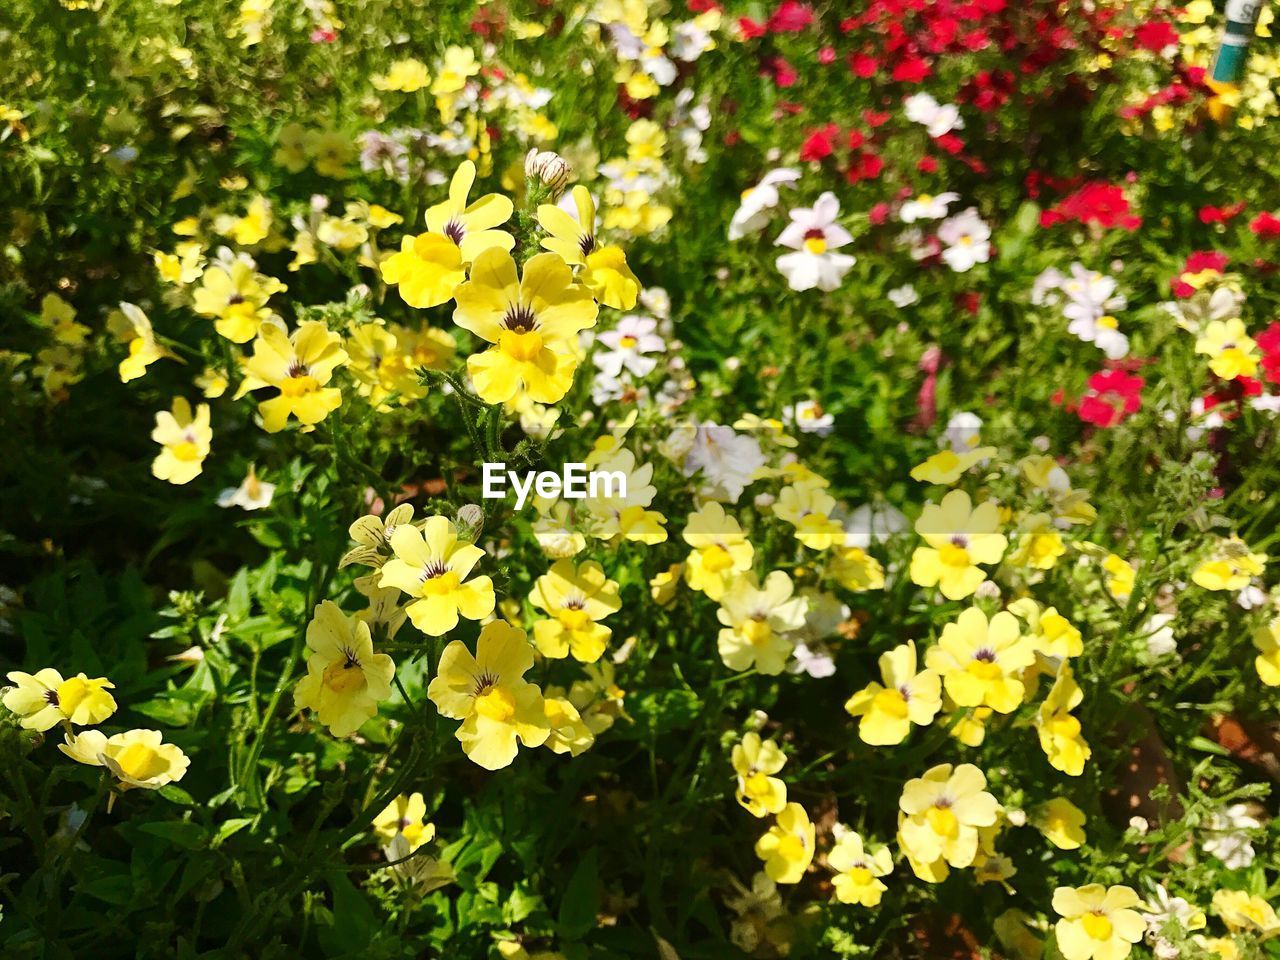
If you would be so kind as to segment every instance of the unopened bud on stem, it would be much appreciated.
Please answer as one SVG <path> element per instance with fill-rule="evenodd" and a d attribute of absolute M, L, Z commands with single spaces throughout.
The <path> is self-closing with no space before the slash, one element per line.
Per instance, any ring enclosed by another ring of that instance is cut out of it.
<path fill-rule="evenodd" d="M 541 184 L 550 191 L 552 201 L 557 200 L 567 184 L 572 172 L 569 164 L 563 157 L 552 151 L 539 151 L 535 147 L 527 153 L 525 160 L 525 171 L 526 177 Z"/>

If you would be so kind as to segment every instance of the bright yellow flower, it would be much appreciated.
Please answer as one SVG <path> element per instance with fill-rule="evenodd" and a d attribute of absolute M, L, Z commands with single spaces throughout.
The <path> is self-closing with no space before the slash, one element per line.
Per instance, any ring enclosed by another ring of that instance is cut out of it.
<path fill-rule="evenodd" d="M 1081 704 L 1083 692 L 1075 681 L 1069 666 L 1065 661 L 1060 668 L 1054 684 L 1045 700 L 1040 706 L 1035 722 L 1041 746 L 1053 767 L 1071 776 L 1080 776 L 1092 750 L 1082 736 L 1080 722 L 1069 712 Z"/>
<path fill-rule="evenodd" d="M 465 159 L 452 176 L 446 200 L 428 208 L 425 214 L 425 223 L 430 234 L 442 236 L 458 246 L 463 263 L 472 264 L 485 250 L 498 249 L 509 252 L 514 245 L 514 238 L 507 232 L 495 229 L 509 220 L 513 212 L 513 203 L 506 197 L 496 193 L 486 194 L 468 205 L 468 197 L 476 176 L 475 164 Z"/>
<path fill-rule="evenodd" d="M 899 843 L 908 854 L 914 871 L 920 878 L 930 882 L 945 876 L 947 866 L 962 868 L 971 865 L 978 853 L 979 829 L 993 826 L 998 819 L 999 805 L 994 797 L 986 791 L 987 781 L 981 770 L 972 764 L 941 764 L 930 769 L 922 777 L 907 781 L 900 799 Z"/>
<path fill-rule="evenodd" d="M 371 514 L 360 517 L 348 527 L 349 536 L 358 545 L 345 553 L 339 562 L 339 570 L 355 563 L 380 569 L 386 560 L 392 556 L 390 541 L 398 526 L 411 524 L 414 512 L 413 504 L 401 503 L 382 517 Z"/>
<path fill-rule="evenodd" d="M 665 609 L 670 607 L 677 594 L 679 585 L 684 574 L 684 564 L 680 563 L 671 564 L 666 570 L 661 571 L 649 580 L 650 595 L 655 604 Z"/>
<path fill-rule="evenodd" d="M 452 640 L 443 652 L 436 676 L 429 685 L 428 695 L 443 716 L 463 721 L 456 734 L 468 758 L 486 769 L 495 770 L 509 765 L 518 753 L 517 740 L 527 747 L 540 746 L 549 738 L 550 727 L 540 689 L 522 677 L 533 664 L 534 657 L 524 632 L 497 619 L 482 627 L 474 658 L 462 641 Z"/>
<path fill-rule="evenodd" d="M 1080 631 L 1052 607 L 1043 610 L 1032 598 L 1023 598 L 1009 604 L 1008 610 L 1027 623 L 1029 636 L 1035 651 L 1047 657 L 1064 658 L 1079 656 L 1083 651 L 1083 643 Z"/>
<path fill-rule="evenodd" d="M 355 328 L 345 345 L 349 359 L 349 369 L 357 381 L 358 392 L 380 410 L 390 409 L 382 402 L 390 396 L 396 395 L 399 403 L 404 406 L 427 395 L 427 390 L 414 371 L 411 356 L 407 354 L 394 331 L 379 323 L 367 323 Z"/>
<path fill-rule="evenodd" d="M 1070 850 L 1079 848 L 1086 840 L 1084 828 L 1086 817 L 1084 813 L 1070 801 L 1062 797 L 1056 797 L 1039 808 L 1032 818 L 1032 823 L 1057 849 Z"/>
<path fill-rule="evenodd" d="M 152 363 L 163 358 L 178 359 L 171 351 L 157 343 L 150 320 L 140 308 L 131 303 L 121 302 L 119 309 L 129 324 L 133 335 L 129 342 L 129 355 L 118 365 L 118 372 L 122 382 L 128 382 L 144 375 L 147 367 Z"/>
<path fill-rule="evenodd" d="M 1268 686 L 1280 686 L 1280 618 L 1275 618 L 1268 624 L 1257 629 L 1253 636 L 1253 643 L 1259 653 L 1255 660 L 1255 667 L 1261 681 Z"/>
<path fill-rule="evenodd" d="M 21 718 L 20 724 L 23 728 L 43 732 L 64 721 L 80 726 L 100 723 L 116 711 L 116 702 L 108 691 L 115 686 L 105 678 L 90 679 L 83 673 L 65 679 L 54 668 L 43 668 L 33 675 L 18 671 L 7 673 L 7 679 L 15 685 L 4 693 L 2 702 L 6 708 Z"/>
<path fill-rule="evenodd" d="M 380 586 L 397 588 L 415 599 L 405 609 L 414 626 L 429 636 L 440 636 L 455 628 L 460 615 L 471 620 L 481 620 L 494 612 L 495 598 L 492 581 L 489 575 L 466 579 L 477 562 L 486 554 L 474 544 L 458 542 L 458 530 L 447 518 L 436 516 L 426 520 L 422 531 L 409 524 L 398 525 L 390 537 L 390 545 L 396 556 L 382 567 Z"/>
<path fill-rule="evenodd" d="M 751 568 L 754 551 L 735 518 L 727 515 L 722 505 L 715 501 L 708 501 L 697 511 L 690 514 L 682 537 L 692 549 L 684 566 L 684 576 L 691 588 L 703 592 L 710 600 L 719 600 L 735 577 Z"/>
<path fill-rule="evenodd" d="M 451 44 L 446 50 L 437 72 L 437 78 L 431 89 L 431 93 L 436 96 L 442 96 L 460 92 L 465 86 L 468 79 L 480 72 L 481 65 L 470 48 Z"/>
<path fill-rule="evenodd" d="M 1263 574 L 1267 557 L 1266 553 L 1253 553 L 1239 538 L 1233 537 L 1222 541 L 1215 551 L 1213 557 L 1201 563 L 1192 573 L 1193 582 L 1207 590 L 1216 591 L 1237 591 L 1247 587 L 1252 577 Z"/>
<path fill-rule="evenodd" d="M 978 607 L 962 611 L 956 621 L 945 625 L 937 644 L 926 652 L 926 664 L 942 676 L 948 695 L 961 707 L 987 706 L 1000 713 L 1010 713 L 1021 704 L 1024 692 L 1021 673 L 1035 662 L 1035 653 L 1030 641 L 1023 637 L 1017 619 L 1005 610 L 995 614 L 990 621 Z"/>
<path fill-rule="evenodd" d="M 933 455 L 911 470 L 910 475 L 915 480 L 933 484 L 950 485 L 954 483 L 974 465 L 995 455 L 997 451 L 995 447 L 983 447 L 959 453 L 949 449 L 945 449 Z"/>
<path fill-rule="evenodd" d="M 534 623 L 535 645 L 543 655 L 552 658 L 564 658 L 571 654 L 577 660 L 584 663 L 594 663 L 603 654 L 611 633 L 610 628 L 599 622 L 621 609 L 618 584 L 608 578 L 600 565 L 594 561 L 588 561 L 576 568 L 571 560 L 561 559 L 536 581 L 529 600 L 551 617 Z"/>
<path fill-rule="evenodd" d="M 212 367 L 207 367 L 203 372 L 194 379 L 193 384 L 200 389 L 205 398 L 214 399 L 224 394 L 229 384 L 226 375 Z"/>
<path fill-rule="evenodd" d="M 949 729 L 952 737 L 965 746 L 975 748 L 982 745 L 985 739 L 987 724 L 994 712 L 989 707 L 957 708 L 953 701 L 944 694 L 943 701 L 943 709 L 946 713 L 942 725 Z"/>
<path fill-rule="evenodd" d="M 56 343 L 67 346 L 82 346 L 91 332 L 89 327 L 76 321 L 77 310 L 57 294 L 48 293 L 41 300 L 41 320 L 50 330 L 52 338 Z"/>
<path fill-rule="evenodd" d="M 269 386 L 280 390 L 278 395 L 258 404 L 264 430 L 270 433 L 280 432 L 291 415 L 306 427 L 312 427 L 341 405 L 341 390 L 327 386 L 336 368 L 346 363 L 348 358 L 340 335 L 329 331 L 322 321 L 302 322 L 290 336 L 276 324 L 264 324 L 253 348 L 253 355 L 245 364 L 246 376 L 236 396 L 241 396 L 251 390 Z"/>
<path fill-rule="evenodd" d="M 811 549 L 823 550 L 844 542 L 845 532 L 842 525 L 830 516 L 836 505 L 834 499 L 819 485 L 807 483 L 796 483 L 782 488 L 773 507 L 774 514 L 795 527 L 795 535 L 800 542 Z"/>
<path fill-rule="evenodd" d="M 1192 938 L 1198 946 L 1223 960 L 1240 960 L 1241 955 L 1235 941 L 1229 937 L 1219 937 L 1211 938 L 1198 935 Z"/>
<path fill-rule="evenodd" d="M 773 739 L 762 740 L 758 733 L 748 732 L 732 750 L 732 764 L 737 780 L 735 796 L 740 805 L 754 816 L 759 818 L 782 812 L 786 805 L 787 792 L 785 783 L 773 775 L 780 771 L 786 762 L 786 756 Z"/>
<path fill-rule="evenodd" d="M 879 561 L 857 546 L 838 548 L 829 556 L 829 572 L 843 588 L 854 592 L 860 592 L 883 589 L 885 582 L 883 567 Z"/>
<path fill-rule="evenodd" d="M 161 411 L 156 414 L 156 424 L 150 438 L 163 447 L 152 463 L 151 472 L 156 478 L 175 484 L 185 484 L 200 474 L 205 458 L 209 455 L 212 436 L 209 404 L 199 404 L 193 414 L 190 403 L 183 397 L 174 398 L 171 411 Z"/>
<path fill-rule="evenodd" d="M 1215 893 L 1212 900 L 1214 909 L 1231 931 L 1242 931 L 1268 938 L 1280 932 L 1280 919 L 1270 904 L 1261 897 L 1250 894 L 1243 890 L 1222 889 Z"/>
<path fill-rule="evenodd" d="M 745 573 L 732 583 L 722 596 L 717 616 L 723 627 L 718 634 L 718 650 L 723 661 L 731 670 L 742 671 L 753 667 L 763 675 L 776 675 L 781 673 L 794 648 L 794 641 L 786 635 L 802 627 L 807 603 L 802 597 L 793 597 L 793 582 L 784 571 L 772 571 L 760 587 L 754 572 Z"/>
<path fill-rule="evenodd" d="M 412 93 L 427 86 L 431 79 L 427 66 L 414 58 L 407 58 L 393 62 L 385 75 L 371 77 L 372 85 L 378 90 Z"/>
<path fill-rule="evenodd" d="M 384 281 L 397 286 L 403 300 L 412 307 L 421 308 L 432 307 L 448 301 L 465 277 L 463 257 L 458 245 L 442 234 L 426 233 L 416 236 L 404 236 L 401 250 L 381 262 L 380 271 Z"/>
<path fill-rule="evenodd" d="M 247 247 L 259 244 L 270 235 L 273 222 L 272 208 L 269 201 L 260 195 L 249 202 L 245 215 L 241 217 L 230 216 L 219 217 L 215 225 L 217 232 L 229 238 L 238 245 Z"/>
<path fill-rule="evenodd" d="M 639 282 L 628 266 L 624 251 L 618 246 L 600 245 L 595 234 L 596 209 L 589 190 L 583 185 L 574 186 L 571 194 L 577 213 L 576 220 L 557 205 L 547 204 L 538 206 L 537 220 L 547 234 L 541 241 L 542 247 L 559 255 L 566 263 L 580 268 L 579 278 L 600 303 L 611 308 L 629 310 L 635 306 L 640 287 Z"/>
<path fill-rule="evenodd" d="M 764 873 L 776 883 L 791 884 L 799 882 L 813 859 L 815 847 L 815 829 L 803 807 L 797 803 L 788 803 L 777 816 L 774 824 L 757 842 L 755 848 L 756 855 L 764 862 Z"/>
<path fill-rule="evenodd" d="M 1102 564 L 1103 569 L 1109 576 L 1106 583 L 1107 590 L 1118 600 L 1124 600 L 1128 598 L 1134 587 L 1136 571 L 1134 567 L 1121 557 L 1115 554 L 1109 554 L 1104 560 Z"/>
<path fill-rule="evenodd" d="M 1225 320 L 1211 320 L 1195 343 L 1196 352 L 1210 356 L 1210 368 L 1214 374 L 1225 380 L 1233 380 L 1242 376 L 1251 377 L 1256 374 L 1260 359 L 1255 341 L 1248 336 L 1243 322 L 1238 317 Z"/>
<path fill-rule="evenodd" d="M 194 290 L 193 309 L 201 315 L 215 318 L 215 328 L 218 334 L 235 343 L 246 343 L 254 338 L 263 322 L 272 316 L 271 311 L 266 305 L 271 295 L 287 290 L 286 286 L 273 278 L 258 274 L 251 261 L 237 260 L 229 265 L 217 264 L 206 269 L 202 276 L 202 285 Z"/>
<path fill-rule="evenodd" d="M 1051 570 L 1066 552 L 1066 545 L 1061 534 L 1052 526 L 1049 514 L 1041 513 L 1031 515 L 1025 518 L 1022 529 L 1017 535 L 1015 548 L 1006 559 L 1012 564 L 1019 566 L 1028 566 L 1038 570 Z"/>
<path fill-rule="evenodd" d="M 1129 955 L 1133 945 L 1141 941 L 1147 925 L 1133 908 L 1141 903 L 1137 893 L 1127 886 L 1118 885 L 1107 888 L 1099 884 L 1091 884 L 1078 888 L 1058 887 L 1053 894 L 1053 908 L 1062 918 L 1054 925 L 1058 946 L 1065 960 L 1121 960 Z"/>
<path fill-rule="evenodd" d="M 396 337 L 399 348 L 406 357 L 406 361 L 411 369 L 422 369 L 442 370 L 447 368 L 452 360 L 457 348 L 457 342 L 452 334 L 439 328 L 428 326 L 415 329 L 393 323 L 390 328 Z"/>
<path fill-rule="evenodd" d="M 83 731 L 78 736 L 66 735 L 66 743 L 58 745 L 60 751 L 78 762 L 93 766 L 105 766 L 120 781 L 119 788 L 122 792 L 133 788 L 157 789 L 183 778 L 190 764 L 190 760 L 177 745 L 163 743 L 162 733 L 147 729 L 136 729 L 109 737 L 96 730 Z"/>
<path fill-rule="evenodd" d="M 917 657 L 914 641 L 909 641 L 879 656 L 879 664 L 883 685 L 873 681 L 846 702 L 845 709 L 851 716 L 860 717 L 859 736 L 866 743 L 874 745 L 893 745 L 901 743 L 908 735 L 912 724 L 928 726 L 941 708 L 941 683 L 938 674 L 928 669 L 917 672 Z"/>
<path fill-rule="evenodd" d="M 426 805 L 422 794 L 416 792 L 410 795 L 400 794 L 380 813 L 374 819 L 371 825 L 376 835 L 383 841 L 391 841 L 398 833 L 405 837 L 410 853 L 435 837 L 436 829 L 433 823 L 423 821 L 426 814 Z"/>
<path fill-rule="evenodd" d="M 369 625 L 362 620 L 346 616 L 336 604 L 327 600 L 317 605 L 305 637 L 308 649 L 307 674 L 297 685 L 294 692 L 295 709 L 313 709 L 317 718 L 335 737 L 346 737 L 356 732 L 362 724 L 376 714 L 378 703 L 390 697 L 394 663 L 388 655 L 374 653 Z"/>
<path fill-rule="evenodd" d="M 986 573 L 977 565 L 998 563 L 1007 547 L 1007 539 L 999 533 L 999 508 L 995 501 L 988 500 L 974 508 L 967 493 L 954 489 L 944 497 L 940 505 L 927 504 L 915 525 L 916 532 L 923 537 L 927 545 L 916 549 L 911 559 L 910 578 L 916 585 L 927 587 L 938 586 L 944 597 L 953 601 L 971 596 L 986 579 Z"/>
<path fill-rule="evenodd" d="M 562 697 L 546 696 L 544 700 L 544 708 L 550 732 L 544 745 L 557 754 L 567 753 L 574 758 L 594 745 L 595 736 L 589 724 L 583 718 L 577 707 L 568 699 Z"/>
<path fill-rule="evenodd" d="M 577 333 L 595 325 L 598 307 L 586 289 L 574 283 L 571 270 L 557 254 L 537 254 L 524 265 L 523 276 L 518 279 L 515 262 L 505 250 L 491 247 L 476 258 L 469 280 L 457 289 L 454 322 L 493 346 L 468 358 L 468 371 L 479 395 L 487 404 L 505 403 L 523 391 L 538 403 L 557 403 L 568 392 L 577 364 Z"/>
<path fill-rule="evenodd" d="M 879 878 L 891 874 L 893 867 L 892 856 L 887 847 L 880 845 L 867 849 L 861 836 L 855 832 L 847 832 L 839 838 L 828 855 L 828 865 L 837 872 L 832 881 L 837 900 L 843 903 L 856 904 L 867 907 L 878 906 L 887 887 Z"/>

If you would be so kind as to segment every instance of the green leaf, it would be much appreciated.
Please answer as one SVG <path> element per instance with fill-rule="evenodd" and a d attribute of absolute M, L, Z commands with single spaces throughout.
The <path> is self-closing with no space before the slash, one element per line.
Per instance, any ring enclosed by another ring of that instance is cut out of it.
<path fill-rule="evenodd" d="M 161 821 L 141 824 L 138 828 L 141 832 L 164 839 L 177 846 L 187 850 L 195 850 L 204 846 L 208 838 L 207 830 L 199 824 L 186 821 Z"/>
<path fill-rule="evenodd" d="M 566 939 L 579 939 L 595 927 L 600 901 L 600 886 L 597 850 L 593 846 L 578 864 L 568 883 L 559 910 L 557 927 L 559 936 Z"/>
<path fill-rule="evenodd" d="M 367 947 L 374 937 L 378 924 L 373 908 L 368 901 L 356 888 L 345 873 L 335 872 L 326 875 L 333 898 L 333 924 L 318 927 L 317 936 L 327 956 L 337 956 L 357 953 Z"/>

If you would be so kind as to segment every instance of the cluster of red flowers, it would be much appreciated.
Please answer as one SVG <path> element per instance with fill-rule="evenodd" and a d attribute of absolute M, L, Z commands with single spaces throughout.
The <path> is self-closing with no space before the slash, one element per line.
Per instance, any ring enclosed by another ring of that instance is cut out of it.
<path fill-rule="evenodd" d="M 1130 231 L 1136 230 L 1141 224 L 1141 217 L 1133 213 L 1130 203 L 1121 186 L 1096 181 L 1085 184 L 1042 213 L 1040 217 L 1040 225 L 1047 228 L 1063 222 L 1077 222 L 1084 225 L 1096 225 L 1104 229 L 1119 228 Z"/>
<path fill-rule="evenodd" d="M 1272 383 L 1280 384 L 1280 321 L 1273 321 L 1268 328 L 1256 337 L 1256 342 L 1262 354 L 1261 366 L 1265 379 Z"/>
<path fill-rule="evenodd" d="M 1129 364 L 1116 366 L 1093 374 L 1088 380 L 1086 393 L 1077 401 L 1070 400 L 1061 388 L 1052 395 L 1051 402 L 1055 405 L 1076 413 L 1082 421 L 1103 428 L 1115 427 L 1138 411 L 1141 405 L 1141 392 L 1145 384 L 1144 379 L 1130 371 Z"/>
<path fill-rule="evenodd" d="M 884 169 L 884 161 L 875 150 L 870 134 L 853 127 L 843 134 L 845 144 L 850 152 L 844 174 L 850 183 L 876 179 Z M 804 162 L 819 162 L 834 156 L 843 132 L 836 123 L 828 123 L 819 128 L 809 131 L 799 151 L 799 159 Z M 890 114 L 873 111 L 864 111 L 863 119 L 869 129 L 873 130 L 883 124 L 890 118 Z"/>

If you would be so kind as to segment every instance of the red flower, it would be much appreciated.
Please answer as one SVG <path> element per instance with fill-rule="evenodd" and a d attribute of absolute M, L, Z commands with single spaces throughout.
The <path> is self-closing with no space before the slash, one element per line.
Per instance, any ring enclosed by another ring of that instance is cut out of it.
<path fill-rule="evenodd" d="M 935 173 L 939 167 L 937 158 L 927 155 L 921 157 L 917 164 L 917 168 L 920 172 L 927 173 Z"/>
<path fill-rule="evenodd" d="M 863 114 L 863 118 L 867 125 L 872 128 L 876 128 L 884 124 L 891 118 L 891 114 L 887 112 L 878 112 L 870 110 L 864 110 Z"/>
<path fill-rule="evenodd" d="M 819 50 L 817 57 L 818 62 L 823 65 L 829 65 L 835 62 L 836 56 L 836 52 L 834 47 L 826 46 Z"/>
<path fill-rule="evenodd" d="M 941 149 L 948 153 L 955 155 L 959 154 L 964 148 L 964 141 L 960 138 L 951 133 L 947 133 L 933 139 L 936 145 Z"/>
<path fill-rule="evenodd" d="M 834 149 L 834 142 L 839 133 L 838 125 L 831 123 L 810 133 L 801 147 L 798 158 L 802 161 L 820 161 L 831 155 Z"/>
<path fill-rule="evenodd" d="M 1201 222 L 1206 224 L 1219 223 L 1224 223 L 1238 215 L 1245 209 L 1245 202 L 1222 207 L 1207 205 L 1200 209 L 1198 215 Z"/>
<path fill-rule="evenodd" d="M 798 75 L 785 58 L 777 56 L 765 60 L 763 73 L 771 76 L 777 86 L 784 88 L 788 88 L 794 85 L 798 79 Z"/>
<path fill-rule="evenodd" d="M 1117 227 L 1127 230 L 1136 230 L 1141 223 L 1141 218 L 1131 212 L 1131 207 L 1121 187 L 1099 182 L 1086 184 L 1051 208 L 1041 213 L 1041 226 L 1048 227 L 1064 221 L 1074 221 L 1084 224 L 1094 223 L 1105 229 Z"/>
<path fill-rule="evenodd" d="M 1116 426 L 1139 409 L 1141 404 L 1140 394 L 1146 382 L 1142 378 L 1119 369 L 1097 372 L 1088 379 L 1089 391 L 1081 398 L 1077 413 L 1082 420 L 1099 427 L 1108 428 Z"/>
<path fill-rule="evenodd" d="M 1280 219 L 1269 212 L 1264 211 L 1256 216 L 1249 224 L 1249 230 L 1262 239 L 1273 239 L 1280 238 Z"/>
<path fill-rule="evenodd" d="M 808 6 L 795 0 L 784 0 L 767 21 L 766 28 L 770 33 L 777 33 L 800 32 L 810 25 L 814 19 L 813 14 Z"/>
<path fill-rule="evenodd" d="M 850 184 L 855 184 L 862 180 L 876 179 L 884 168 L 884 161 L 878 156 L 865 150 L 856 152 L 852 155 L 850 167 L 846 172 L 846 178 Z"/>
<path fill-rule="evenodd" d="M 874 57 L 861 53 L 855 53 L 849 57 L 849 65 L 852 72 L 861 79 L 868 79 L 875 75 L 879 67 L 879 61 Z"/>
<path fill-rule="evenodd" d="M 878 226 L 886 222 L 891 211 L 891 207 L 888 203 L 880 202 L 873 205 L 868 212 L 868 219 L 870 224 Z M 1276 325 L 1280 328 L 1280 322 Z"/>
<path fill-rule="evenodd" d="M 1256 342 L 1263 355 L 1261 365 L 1266 379 L 1273 383 L 1280 383 L 1280 321 L 1274 321 L 1268 328 L 1256 337 Z"/>
<path fill-rule="evenodd" d="M 920 83 L 931 74 L 931 70 L 927 62 L 917 56 L 909 54 L 898 62 L 892 73 L 892 79 L 899 82 L 914 83 Z"/>
<path fill-rule="evenodd" d="M 740 17 L 738 21 L 739 29 L 745 41 L 748 40 L 756 39 L 765 35 L 766 31 L 765 25 L 747 17 Z"/>
<path fill-rule="evenodd" d="M 1166 48 L 1177 44 L 1179 40 L 1179 35 L 1176 29 L 1168 22 L 1153 21 L 1145 21 L 1134 30 L 1133 37 L 1135 43 L 1138 48 L 1157 53 Z"/>

